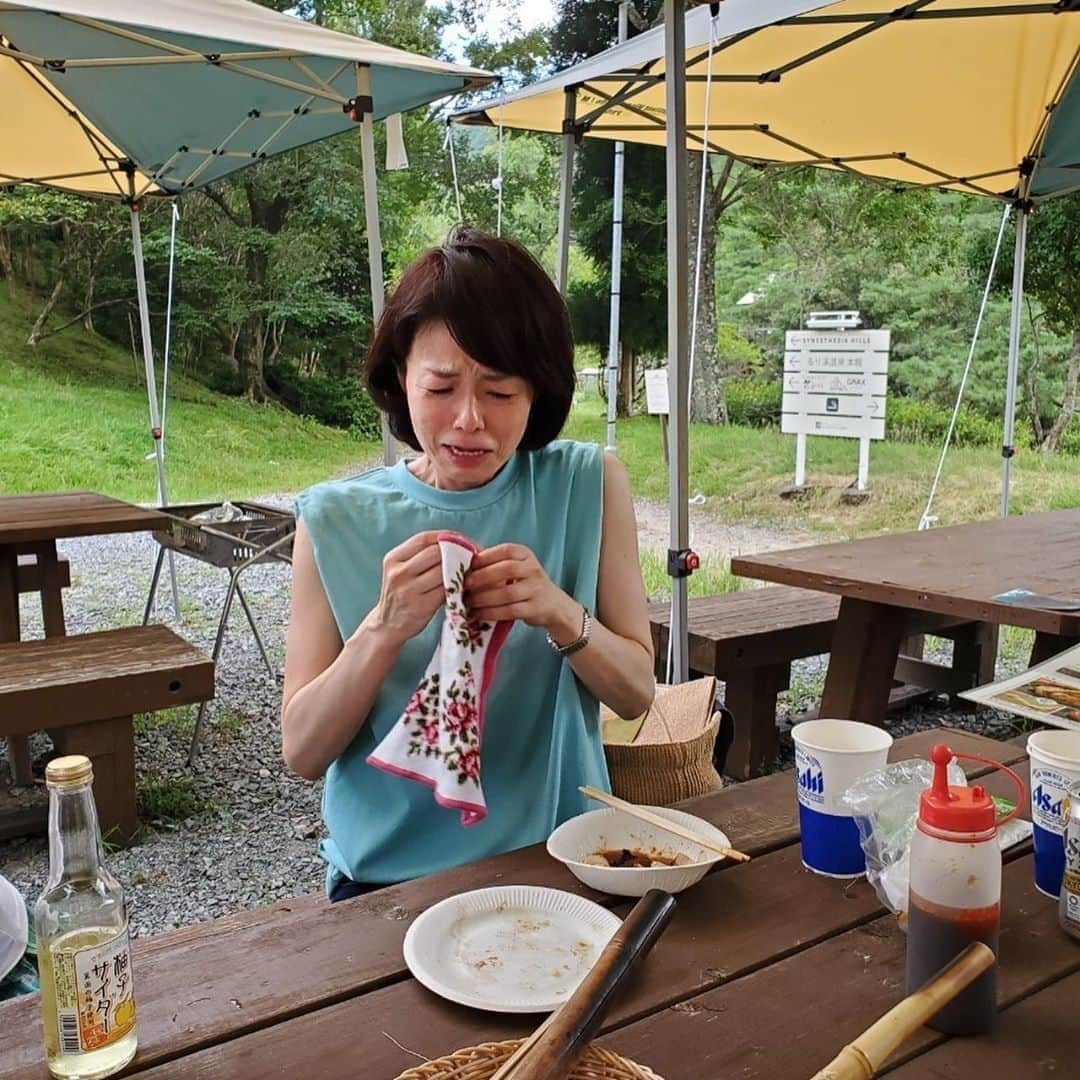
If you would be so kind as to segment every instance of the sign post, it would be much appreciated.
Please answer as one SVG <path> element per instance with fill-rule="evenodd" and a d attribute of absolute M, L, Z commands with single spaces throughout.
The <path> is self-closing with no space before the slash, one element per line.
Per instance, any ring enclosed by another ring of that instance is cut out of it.
<path fill-rule="evenodd" d="M 786 332 L 781 432 L 796 435 L 795 490 L 804 490 L 806 485 L 806 441 L 809 434 L 859 439 L 859 461 L 855 490 L 861 493 L 867 491 L 870 441 L 884 439 L 885 411 L 890 334 L 888 330 L 801 330 Z"/>
<path fill-rule="evenodd" d="M 665 465 L 669 463 L 668 430 L 669 400 L 669 378 L 667 368 L 645 370 L 646 407 L 648 415 L 658 415 L 660 419 L 660 429 Z"/>

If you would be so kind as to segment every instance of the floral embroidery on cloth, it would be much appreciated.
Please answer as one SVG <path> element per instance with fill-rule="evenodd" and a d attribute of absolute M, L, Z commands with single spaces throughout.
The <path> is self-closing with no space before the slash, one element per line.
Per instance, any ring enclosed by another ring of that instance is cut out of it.
<path fill-rule="evenodd" d="M 494 674 L 496 659 L 513 622 L 488 623 L 471 618 L 464 604 L 462 582 L 478 549 L 455 534 L 439 534 L 446 599 L 444 623 L 437 648 L 400 718 L 367 759 L 373 767 L 429 785 L 438 805 L 461 810 L 461 825 L 474 825 L 485 818 L 487 810 L 481 785 L 481 750 L 485 699 Z"/>

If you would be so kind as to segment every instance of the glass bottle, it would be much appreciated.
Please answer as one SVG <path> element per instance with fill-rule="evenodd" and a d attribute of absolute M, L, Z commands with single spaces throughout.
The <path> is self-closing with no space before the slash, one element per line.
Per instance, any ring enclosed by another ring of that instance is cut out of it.
<path fill-rule="evenodd" d="M 38 945 L 46 1063 L 51 1076 L 68 1080 L 98 1080 L 116 1073 L 131 1061 L 138 1047 L 126 908 L 120 884 L 104 867 L 100 832 L 92 790 L 92 764 L 84 755 L 59 757 L 47 763 L 46 780 L 49 791 L 49 878 L 34 910 Z"/>

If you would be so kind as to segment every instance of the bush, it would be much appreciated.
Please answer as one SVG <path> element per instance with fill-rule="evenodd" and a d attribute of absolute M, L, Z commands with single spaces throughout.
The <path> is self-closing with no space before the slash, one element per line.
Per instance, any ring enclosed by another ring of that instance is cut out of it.
<path fill-rule="evenodd" d="M 941 405 L 905 397 L 889 396 L 886 409 L 886 438 L 891 441 L 939 445 L 943 443 L 952 413 L 951 409 Z M 1001 442 L 1001 424 L 963 406 L 958 414 L 952 445 L 961 447 L 992 446 Z"/>
<path fill-rule="evenodd" d="M 725 392 L 729 421 L 733 425 L 756 427 L 779 427 L 781 413 L 782 383 L 777 380 L 753 379 L 729 380 L 725 384 Z"/>
<path fill-rule="evenodd" d="M 204 372 L 196 370 L 190 373 L 192 377 L 213 391 L 223 395 L 236 397 L 244 395 L 245 389 L 244 382 L 240 373 L 223 362 L 212 366 Z"/>
<path fill-rule="evenodd" d="M 939 445 L 943 442 L 951 417 L 951 409 L 941 405 L 908 397 L 889 395 L 886 409 L 886 438 L 891 441 Z M 737 379 L 726 383 L 725 388 L 729 420 L 732 425 L 754 427 L 775 427 L 780 425 L 782 394 L 781 381 L 760 379 Z M 958 416 L 952 445 L 966 447 L 999 445 L 1001 440 L 1001 422 L 963 407 Z M 1067 428 L 1062 444 L 1063 453 L 1080 453 L 1080 422 Z M 1018 431 L 1018 443 L 1028 438 L 1021 427 Z"/>
<path fill-rule="evenodd" d="M 376 440 L 380 438 L 381 431 L 379 410 L 360 381 L 354 377 L 331 378 L 321 375 L 303 376 L 288 363 L 274 365 L 266 371 L 266 382 L 291 411 L 313 418 L 326 425 L 346 429 L 358 438 Z"/>

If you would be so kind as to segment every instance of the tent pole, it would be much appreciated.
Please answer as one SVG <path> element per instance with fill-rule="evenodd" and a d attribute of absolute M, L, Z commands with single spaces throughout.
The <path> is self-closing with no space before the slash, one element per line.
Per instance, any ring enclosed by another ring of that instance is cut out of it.
<path fill-rule="evenodd" d="M 1011 459 L 1015 452 L 1014 435 L 1019 362 L 1020 328 L 1024 286 L 1024 270 L 1027 228 L 1029 209 L 1021 205 L 1017 209 L 1008 359 L 1003 435 L 1002 461 L 1002 486 L 1000 516 L 1009 516 L 1009 494 Z"/>
<path fill-rule="evenodd" d="M 130 215 L 142 344 L 151 429 L 154 445 L 154 455 L 156 460 L 158 505 L 163 507 L 168 504 L 160 412 L 158 402 L 143 254 L 138 203 L 132 200 L 130 204 Z M 170 568 L 175 614 L 179 619 L 179 604 L 174 561 L 170 560 Z"/>
<path fill-rule="evenodd" d="M 607 401 L 606 449 L 612 453 L 616 452 L 616 430 L 621 293 L 622 226 L 624 193 L 625 145 L 622 141 L 616 141 L 614 151 L 614 179 L 612 214 L 612 241 L 609 340 L 606 378 Z M 626 41 L 628 34 L 628 0 L 622 0 L 619 6 L 618 19 L 618 40 L 620 44 Z"/>
<path fill-rule="evenodd" d="M 373 117 L 370 105 L 371 91 L 370 67 L 358 64 L 356 69 L 358 98 L 367 100 L 367 106 L 359 116 L 364 202 L 369 265 L 369 275 L 372 303 L 373 327 L 382 315 L 385 298 L 381 236 L 380 230 L 374 144 Z M 396 446 L 384 413 L 381 424 L 384 465 L 392 465 L 396 459 Z"/>
<path fill-rule="evenodd" d="M 668 292 L 669 446 L 670 543 L 668 572 L 672 575 L 671 640 L 669 682 L 684 683 L 689 676 L 687 626 L 687 583 L 685 563 L 679 565 L 689 546 L 688 502 L 688 455 L 687 434 L 688 412 L 688 236 L 685 54 L 685 17 L 683 0 L 664 0 L 667 134 L 666 153 Z"/>
<path fill-rule="evenodd" d="M 567 87 L 564 93 L 565 107 L 563 129 L 563 143 L 560 167 L 560 192 L 555 283 L 560 293 L 565 297 L 567 293 L 573 171 L 576 137 L 574 129 L 576 110 L 576 87 Z"/>

